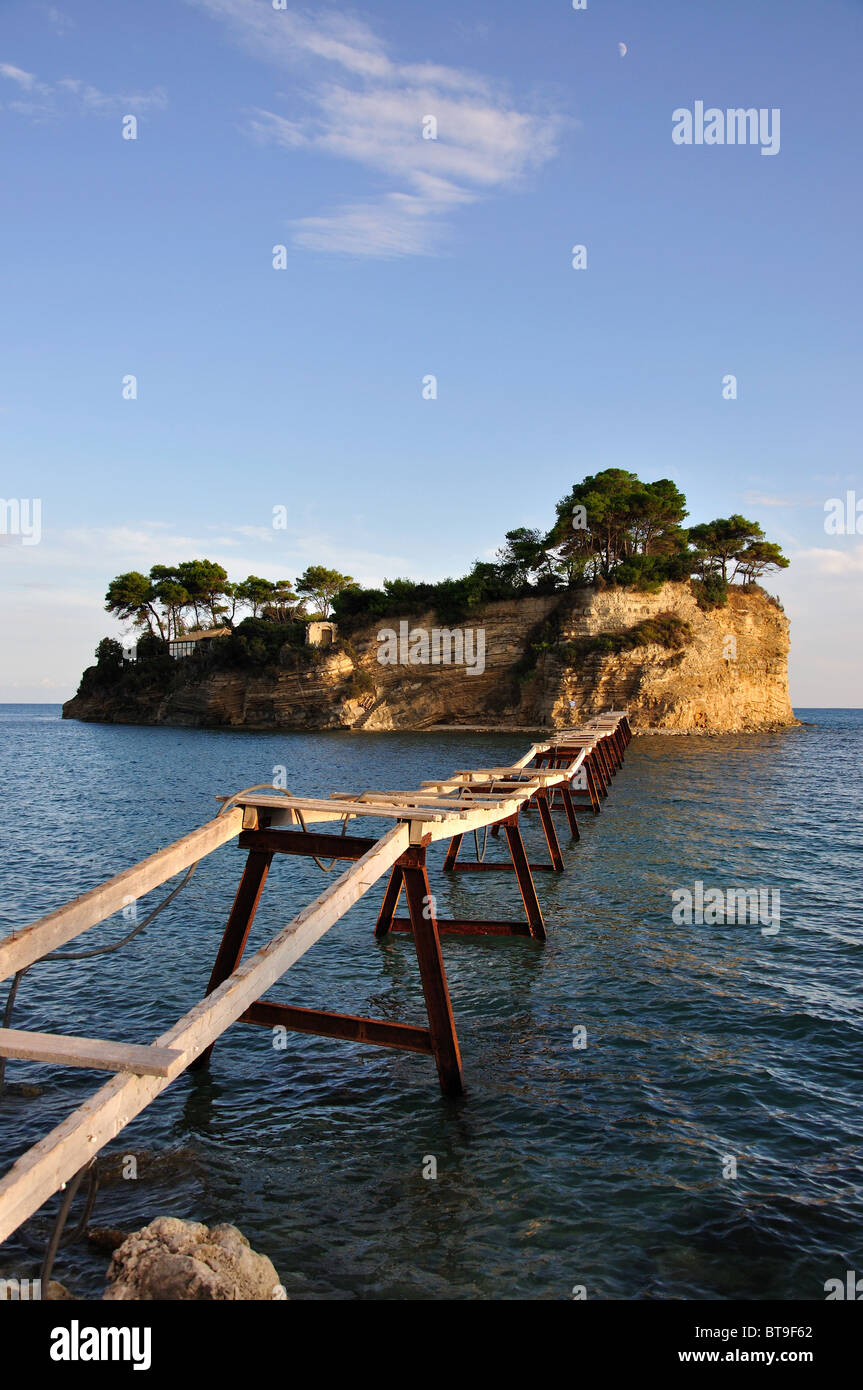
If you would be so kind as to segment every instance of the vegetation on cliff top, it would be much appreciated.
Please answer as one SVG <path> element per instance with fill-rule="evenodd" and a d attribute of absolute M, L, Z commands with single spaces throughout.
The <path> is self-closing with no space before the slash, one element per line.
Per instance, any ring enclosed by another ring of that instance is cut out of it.
<path fill-rule="evenodd" d="M 388 615 L 395 616 L 431 609 L 445 622 L 457 621 L 485 603 L 498 599 L 566 591 L 582 586 L 622 585 L 656 593 L 664 582 L 694 579 L 699 605 L 710 608 L 724 603 L 729 582 L 751 585 L 770 568 L 785 568 L 789 562 L 776 544 L 767 540 L 759 524 L 736 514 L 685 529 L 686 498 L 668 478 L 647 484 L 627 469 L 607 469 L 578 483 L 557 504 L 556 519 L 548 532 L 522 527 L 509 531 L 493 562 L 477 561 L 467 576 L 430 585 L 403 579 L 385 581 L 382 589 L 347 588 L 334 597 L 334 612 L 340 623 L 354 625 Z"/>
<path fill-rule="evenodd" d="M 352 577 L 322 566 L 309 566 L 296 581 L 296 592 L 288 580 L 271 581 L 251 574 L 241 582 L 231 582 L 224 567 L 203 558 L 174 566 L 154 565 L 147 576 L 137 571 L 123 573 L 112 580 L 106 593 L 105 610 L 152 636 L 167 641 L 208 624 L 213 628 L 224 626 L 233 629 L 240 609 L 249 608 L 253 620 L 261 616 L 275 623 L 285 624 L 327 617 L 335 595 L 356 585 Z"/>
<path fill-rule="evenodd" d="M 381 588 L 363 588 L 350 576 L 323 566 L 310 566 L 293 582 L 252 576 L 232 582 L 223 567 L 205 558 L 152 567 L 148 576 L 133 570 L 110 581 L 105 609 L 139 630 L 137 674 L 124 668 L 121 644 L 106 637 L 97 650 L 97 665 L 84 673 L 81 691 L 153 680 L 169 688 L 212 669 L 288 668 L 322 659 L 316 648 L 304 646 L 307 622 L 334 613 L 344 640 L 352 630 L 375 621 L 433 611 L 443 624 L 454 625 L 491 601 L 557 593 L 564 602 L 569 591 L 581 587 L 627 586 L 654 593 L 667 581 L 690 581 L 699 606 L 708 611 L 726 603 L 729 582 L 750 586 L 769 569 L 787 567 L 788 560 L 757 524 L 737 514 L 685 528 L 686 498 L 668 478 L 646 483 L 628 469 L 606 469 L 579 482 L 557 503 L 555 520 L 548 531 L 521 527 L 510 530 L 494 561 L 476 561 L 467 575 L 432 583 L 386 578 Z M 549 619 L 528 639 L 520 677 L 525 680 L 543 650 L 554 644 L 561 656 L 575 661 L 594 651 L 613 651 L 654 639 L 674 647 L 686 638 L 681 629 L 665 625 L 657 638 L 645 636 L 647 626 L 563 646 Z M 202 644 L 179 666 L 168 654 L 168 641 L 204 627 L 228 627 L 229 636 Z"/>
<path fill-rule="evenodd" d="M 519 526 L 509 532 L 494 561 L 477 561 L 466 576 L 429 583 L 400 578 L 384 580 L 382 588 L 363 588 L 350 576 L 320 565 L 308 567 L 293 585 L 287 580 L 270 581 L 255 574 L 233 583 L 222 566 L 205 559 L 152 567 L 148 576 L 134 570 L 112 579 L 106 595 L 106 610 L 153 636 L 169 640 L 207 625 L 234 628 L 240 611 L 283 625 L 327 617 L 332 610 L 339 622 L 350 627 L 385 616 L 400 616 L 431 609 L 445 622 L 455 622 L 486 602 L 534 593 L 549 593 L 586 585 L 616 584 L 656 591 L 664 581 L 697 578 L 705 605 L 722 603 L 728 582 L 754 583 L 767 570 L 789 564 L 778 545 L 766 539 L 760 525 L 737 514 L 685 528 L 686 498 L 670 479 L 646 483 L 626 469 L 608 469 L 577 482 L 557 504 L 555 521 L 548 532 Z"/>

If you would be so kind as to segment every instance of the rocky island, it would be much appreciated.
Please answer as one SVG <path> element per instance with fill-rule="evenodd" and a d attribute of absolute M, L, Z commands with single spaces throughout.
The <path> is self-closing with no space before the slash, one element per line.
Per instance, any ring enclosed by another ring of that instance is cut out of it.
<path fill-rule="evenodd" d="M 465 578 L 426 585 L 399 578 L 371 591 L 335 571 L 311 566 L 293 587 L 253 577 L 233 585 L 222 568 L 206 560 L 119 576 L 108 589 L 106 608 L 144 630 L 133 662 L 114 639 L 104 639 L 63 717 L 104 722 L 265 729 L 426 729 L 440 725 L 561 728 L 611 707 L 629 709 L 634 732 L 721 733 L 773 730 L 796 725 L 788 694 L 789 623 L 779 603 L 756 582 L 766 569 L 789 563 L 755 524 L 738 515 L 684 529 L 685 499 L 668 479 L 644 484 L 634 474 L 616 468 L 583 480 L 557 506 L 557 521 L 547 534 L 522 528 L 509 532 L 495 564 L 477 562 Z M 251 607 L 252 615 L 234 625 L 239 603 Z"/>

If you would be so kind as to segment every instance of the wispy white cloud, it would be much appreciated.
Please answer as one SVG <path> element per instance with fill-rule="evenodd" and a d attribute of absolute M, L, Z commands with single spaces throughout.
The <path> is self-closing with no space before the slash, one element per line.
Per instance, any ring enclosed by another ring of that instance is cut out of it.
<path fill-rule="evenodd" d="M 404 572 L 411 565 L 408 555 L 384 553 L 341 544 L 328 535 L 306 529 L 280 530 L 265 526 L 239 524 L 228 527 L 202 527 L 199 532 L 181 532 L 164 523 L 144 520 L 134 526 L 69 527 L 56 532 L 45 529 L 39 546 L 23 547 L 17 537 L 1 538 L 11 543 L 0 547 L 0 591 L 5 577 L 14 591 L 63 595 L 63 601 L 77 604 L 82 593 L 74 594 L 67 581 L 73 571 L 91 597 L 104 592 L 112 575 L 135 568 L 146 572 L 154 563 L 167 564 L 204 556 L 224 565 L 234 580 L 253 572 L 272 579 L 297 576 L 309 563 L 331 565 L 369 585 L 379 584 L 382 578 Z"/>
<path fill-rule="evenodd" d="M 73 19 L 64 12 L 53 6 L 47 6 L 44 11 L 49 22 L 57 33 L 62 36 L 67 29 L 76 27 Z"/>
<path fill-rule="evenodd" d="M 35 75 L 27 72 L 9 63 L 0 63 L 0 76 L 15 83 L 26 90 L 31 90 L 36 82 Z"/>
<path fill-rule="evenodd" d="M 795 565 L 805 565 L 807 569 L 822 575 L 842 577 L 863 574 L 863 545 L 858 544 L 847 548 L 810 548 L 799 551 L 793 557 Z"/>
<path fill-rule="evenodd" d="M 795 504 L 793 499 L 766 494 L 756 490 L 748 490 L 743 494 L 745 502 L 749 505 L 754 505 L 770 507 L 789 507 Z"/>
<path fill-rule="evenodd" d="M 18 114 L 44 120 L 73 111 L 83 114 L 111 114 L 140 113 L 146 110 L 163 109 L 167 106 L 167 93 L 160 87 L 146 93 L 117 94 L 106 93 L 81 79 L 65 77 L 52 84 L 39 80 L 36 76 L 12 64 L 3 62 L 0 66 L 0 77 L 12 82 L 27 95 L 27 99 L 16 98 L 7 102 L 7 107 Z"/>
<path fill-rule="evenodd" d="M 519 111 L 502 90 L 477 73 L 432 63 L 403 63 L 391 57 L 382 39 L 365 23 L 334 12 L 277 11 L 259 0 L 188 0 L 224 22 L 244 49 L 262 60 L 293 70 L 301 61 L 306 76 L 300 112 L 289 116 L 264 107 L 250 113 L 249 132 L 259 141 L 351 162 L 391 179 L 396 186 L 294 221 L 294 243 L 305 248 L 381 257 L 432 253 L 438 247 L 450 213 L 491 193 L 518 186 L 526 174 L 547 162 L 555 153 L 562 122 L 555 114 Z M 436 122 L 436 138 L 424 138 L 424 123 L 429 116 Z"/>
<path fill-rule="evenodd" d="M 124 111 L 138 112 L 149 109 L 164 109 L 167 105 L 167 95 L 163 88 L 155 88 L 150 93 L 134 94 L 108 94 L 79 79 L 65 78 L 58 82 L 57 87 L 63 92 L 71 95 L 86 110 L 98 113 Z"/>
<path fill-rule="evenodd" d="M 820 505 L 819 501 L 807 496 L 786 496 L 767 493 L 757 490 L 747 490 L 743 495 L 744 500 L 748 505 L 780 508 L 785 507 L 803 507 Z"/>

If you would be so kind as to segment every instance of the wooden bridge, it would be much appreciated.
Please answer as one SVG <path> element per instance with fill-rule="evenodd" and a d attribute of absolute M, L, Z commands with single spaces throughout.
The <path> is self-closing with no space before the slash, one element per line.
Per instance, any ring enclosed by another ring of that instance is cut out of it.
<path fill-rule="evenodd" d="M 0 1056 L 112 1072 L 112 1077 L 69 1117 L 19 1159 L 0 1182 L 0 1243 L 85 1167 L 102 1148 L 186 1070 L 206 1066 L 217 1038 L 237 1021 L 424 1053 L 434 1059 L 443 1093 L 456 1096 L 463 1091 L 462 1065 L 440 945 L 440 935 L 513 935 L 545 941 L 545 927 L 532 873 L 565 871 L 553 810 L 562 809 L 571 838 L 578 838 L 578 811 L 598 814 L 632 735 L 625 711 L 613 711 L 576 728 L 555 732 L 510 766 L 461 770 L 411 791 L 339 792 L 321 800 L 258 787 L 225 799 L 219 815 L 181 839 L 27 927 L 0 940 L 0 980 L 13 977 L 236 837 L 248 856 L 204 998 L 150 1046 L 0 1028 Z M 290 1006 L 261 997 L 384 875 L 387 881 L 374 935 L 409 931 L 416 949 L 427 1017 L 424 1027 Z M 510 871 L 518 886 L 525 917 L 519 921 L 438 919 L 425 865 L 428 845 L 448 840 L 444 869 L 452 872 Z M 244 946 L 275 854 L 348 862 L 349 867 L 275 936 L 244 961 Z M 521 816 L 537 813 L 548 850 L 548 862 L 529 863 L 520 829 Z M 386 819 L 393 825 L 377 840 L 347 833 L 347 826 L 365 818 Z M 485 859 L 488 835 L 499 840 L 502 831 L 508 858 Z M 465 835 L 476 837 L 476 860 L 458 859 Z M 403 890 L 408 916 L 395 916 Z M 329 824 L 330 830 L 308 830 L 308 824 Z"/>

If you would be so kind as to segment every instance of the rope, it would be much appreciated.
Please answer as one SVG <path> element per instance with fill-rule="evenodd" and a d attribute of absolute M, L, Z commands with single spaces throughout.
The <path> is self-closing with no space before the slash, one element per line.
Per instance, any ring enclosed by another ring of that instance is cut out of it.
<path fill-rule="evenodd" d="M 65 1186 L 62 1199 L 44 1257 L 40 1273 L 42 1284 L 47 1287 L 59 1247 L 63 1243 L 80 1239 L 86 1230 L 93 1210 L 99 1185 L 99 1180 L 94 1158 L 77 1172 Z M 131 942 L 171 903 L 188 884 L 200 861 L 195 861 L 188 869 L 181 880 L 158 905 L 118 941 L 81 951 L 71 952 L 54 951 L 16 972 L 12 979 L 3 1014 L 3 1028 L 10 1027 L 17 993 L 22 979 L 32 965 L 80 960 L 113 953 Z M 74 1230 L 64 1238 L 64 1232 L 72 1203 L 84 1177 L 89 1172 L 88 1192 L 82 1215 Z M 256 790 L 286 790 L 269 784 L 259 784 L 236 793 L 224 803 L 217 814 L 217 819 L 234 805 L 239 797 Z M 0 1097 L 4 1090 L 6 1057 L 0 1055 Z"/>
<path fill-rule="evenodd" d="M 200 861 L 196 861 L 188 869 L 181 880 L 158 905 L 118 941 L 81 951 L 71 952 L 53 951 L 14 974 L 4 1010 L 3 1027 L 8 1028 L 11 1023 L 14 1002 L 22 978 L 34 965 L 80 960 L 113 953 L 131 942 L 171 903 L 188 884 Z M 268 784 L 259 784 L 236 793 L 224 803 L 217 814 L 217 818 L 223 815 L 237 799 L 249 792 L 266 788 L 272 790 L 285 790 Z M 2 1094 L 7 1058 L 0 1056 L 0 1094 Z"/>
<path fill-rule="evenodd" d="M 286 788 L 278 787 L 273 784 L 257 784 L 234 794 L 230 799 L 223 804 L 220 815 L 239 798 L 257 790 L 270 790 L 280 792 L 289 797 L 293 794 Z M 325 865 L 317 856 L 311 855 L 312 859 L 321 871 L 329 873 L 339 861 L 337 857 L 332 859 L 329 865 Z M 309 834 L 302 812 L 299 808 L 293 808 L 302 831 Z M 345 815 L 342 821 L 341 837 L 345 837 L 349 815 Z"/>
<path fill-rule="evenodd" d="M 319 869 L 326 873 L 330 873 L 339 861 L 336 856 L 330 861 L 329 865 L 325 865 L 316 855 L 311 855 L 312 858 Z M 299 808 L 294 808 L 297 817 L 302 830 L 307 833 L 305 821 L 302 812 Z M 342 821 L 341 837 L 345 837 L 349 815 L 345 815 Z"/>
<path fill-rule="evenodd" d="M 10 1027 L 15 998 L 21 981 L 28 967 L 25 967 L 14 974 L 5 1006 L 3 1021 L 3 1028 Z M 6 1056 L 0 1056 L 0 1095 L 3 1094 L 6 1063 Z"/>
<path fill-rule="evenodd" d="M 483 828 L 484 830 L 482 851 L 480 851 L 479 843 L 478 828 L 473 829 L 473 834 L 475 846 L 476 862 L 483 863 L 485 859 L 490 826 L 487 823 Z M 489 784 L 489 794 L 493 794 L 495 789 L 495 783 L 496 779 L 493 776 Z M 469 786 L 466 788 L 468 800 L 472 799 L 472 792 Z"/>
<path fill-rule="evenodd" d="M 71 1206 L 83 1179 L 89 1169 L 90 1177 L 87 1199 L 82 1217 L 75 1229 L 69 1236 L 69 1241 L 79 1238 L 84 1233 L 92 1211 L 98 1186 L 94 1166 L 96 1161 L 95 1156 L 89 1162 L 79 1169 L 64 1187 L 62 1199 L 40 1271 L 40 1280 L 46 1291 Z"/>

